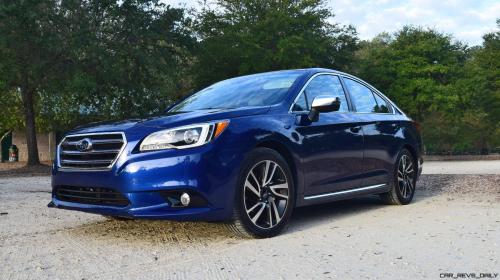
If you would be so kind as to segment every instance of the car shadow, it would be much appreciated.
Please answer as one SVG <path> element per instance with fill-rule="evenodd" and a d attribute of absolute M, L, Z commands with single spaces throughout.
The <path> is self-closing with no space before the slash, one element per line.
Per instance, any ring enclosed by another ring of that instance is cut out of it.
<path fill-rule="evenodd" d="M 312 227 L 317 226 L 337 220 L 347 218 L 357 214 L 364 215 L 369 215 L 371 211 L 389 206 L 384 204 L 375 196 L 368 196 L 366 197 L 362 197 L 315 205 L 302 207 L 295 209 L 286 232 L 288 234 L 292 234 Z"/>
<path fill-rule="evenodd" d="M 89 242 L 98 242 L 102 241 L 107 243 L 111 242 L 121 246 L 133 246 L 137 245 L 146 246 L 155 246 L 166 247 L 170 246 L 185 247 L 196 245 L 203 246 L 222 241 L 230 242 L 237 239 L 224 225 L 219 223 L 197 222 L 181 222 L 162 220 L 118 220 L 104 219 L 100 221 L 90 222 L 67 230 L 66 233 L 79 240 L 86 240 Z"/>
<path fill-rule="evenodd" d="M 390 205 L 384 204 L 376 194 L 367 196 L 316 205 L 301 207 L 295 209 L 286 233 L 289 234 L 307 229 L 314 226 L 324 224 L 335 220 L 347 218 L 356 215 L 370 215 L 370 212 L 379 209 L 390 207 L 399 207 Z M 413 199 L 412 204 L 424 203 L 424 201 L 430 199 L 435 196 L 440 195 L 440 193 L 421 189 L 417 189 L 417 193 Z"/>
<path fill-rule="evenodd" d="M 112 239 L 114 243 L 151 245 L 156 246 L 160 245 L 191 246 L 195 244 L 206 245 L 216 242 L 231 242 L 243 239 L 227 229 L 223 223 L 193 222 L 181 222 L 162 220 L 127 220 L 123 221 L 107 219 L 85 223 L 80 226 L 68 229 L 69 234 L 77 238 L 97 241 L 102 240 L 108 241 Z M 348 218 L 354 215 L 370 215 L 371 211 L 387 207 L 394 207 L 383 203 L 378 196 L 368 196 L 305 207 L 295 209 L 289 225 L 284 234 L 292 234 L 316 226 L 340 219 Z M 417 186 L 417 194 L 414 198 L 413 204 L 422 203 L 426 200 L 441 193 L 430 191 L 428 186 Z M 439 183 L 447 184 L 443 180 Z"/>

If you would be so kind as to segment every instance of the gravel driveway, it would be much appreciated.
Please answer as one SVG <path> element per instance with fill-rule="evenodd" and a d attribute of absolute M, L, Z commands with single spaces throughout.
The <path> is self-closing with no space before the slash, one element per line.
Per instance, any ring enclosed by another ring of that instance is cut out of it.
<path fill-rule="evenodd" d="M 302 279 L 306 278 L 369 279 L 440 279 L 440 273 L 500 273 L 500 175 L 423 175 L 418 185 L 418 193 L 414 203 L 403 207 L 382 205 L 375 196 L 299 209 L 295 211 L 288 229 L 280 236 L 271 239 L 255 240 L 236 238 L 220 224 L 159 221 L 112 221 L 96 215 L 46 208 L 50 198 L 50 177 L 0 178 L 0 279 L 229 279 Z"/>
<path fill-rule="evenodd" d="M 423 172 L 425 174 L 495 174 L 500 175 L 500 160 L 479 160 L 477 161 L 428 161 L 424 163 L 424 167 Z"/>

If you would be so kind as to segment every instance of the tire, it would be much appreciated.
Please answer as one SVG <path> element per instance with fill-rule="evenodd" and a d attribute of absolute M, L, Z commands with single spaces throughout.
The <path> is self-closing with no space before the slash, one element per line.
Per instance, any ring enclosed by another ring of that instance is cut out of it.
<path fill-rule="evenodd" d="M 382 194 L 380 196 L 383 202 L 390 205 L 405 205 L 411 202 L 415 193 L 417 177 L 417 164 L 412 154 L 406 149 L 402 149 L 398 156 L 394 168 L 392 179 L 390 183 L 390 191 Z"/>
<path fill-rule="evenodd" d="M 233 210 L 232 221 L 227 224 L 228 228 L 239 236 L 255 238 L 268 238 L 278 235 L 285 227 L 293 211 L 295 204 L 295 188 L 291 171 L 286 161 L 279 153 L 274 150 L 266 148 L 256 148 L 248 154 L 242 165 L 237 185 Z"/>

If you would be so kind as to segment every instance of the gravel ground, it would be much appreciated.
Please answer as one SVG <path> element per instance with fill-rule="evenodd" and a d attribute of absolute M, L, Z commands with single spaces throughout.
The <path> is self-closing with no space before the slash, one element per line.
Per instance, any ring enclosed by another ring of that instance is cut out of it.
<path fill-rule="evenodd" d="M 428 161 L 424 163 L 424 167 L 423 172 L 425 174 L 495 174 L 500 175 L 500 160 L 475 160 L 473 161 Z"/>
<path fill-rule="evenodd" d="M 164 221 L 114 221 L 90 214 L 47 208 L 50 197 L 50 177 L 0 178 L 0 279 L 267 279 L 333 278 L 338 279 L 440 279 L 440 273 L 500 273 L 500 175 L 423 175 L 418 185 L 418 192 L 414 203 L 404 207 L 382 205 L 375 196 L 298 209 L 294 213 L 289 228 L 281 235 L 272 239 L 256 240 L 236 238 L 219 223 L 184 223 Z"/>

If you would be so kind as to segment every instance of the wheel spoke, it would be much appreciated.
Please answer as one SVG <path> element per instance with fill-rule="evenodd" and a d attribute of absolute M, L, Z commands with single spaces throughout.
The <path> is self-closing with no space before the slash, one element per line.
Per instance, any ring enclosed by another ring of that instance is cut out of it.
<path fill-rule="evenodd" d="M 264 205 L 262 202 L 261 207 L 253 218 L 251 219 L 253 223 L 256 223 L 257 221 L 260 217 L 262 213 L 266 207 L 265 204 Z"/>
<path fill-rule="evenodd" d="M 248 179 L 247 180 L 245 183 L 245 188 L 246 188 L 252 191 L 252 193 L 253 193 L 258 197 L 260 197 L 260 192 L 250 183 Z"/>
<path fill-rule="evenodd" d="M 407 185 L 406 182 L 404 182 L 402 187 L 402 191 L 401 195 L 404 197 L 406 197 L 406 189 Z"/>
<path fill-rule="evenodd" d="M 267 178 L 270 167 L 270 161 L 265 161 L 264 172 L 262 178 L 262 185 L 263 187 L 266 183 L 266 178 Z"/>
<path fill-rule="evenodd" d="M 279 222 L 281 219 L 281 217 L 280 217 L 275 201 L 273 200 L 275 199 L 271 200 L 271 207 L 273 208 L 276 218 L 276 223 L 280 223 Z"/>
<path fill-rule="evenodd" d="M 267 207 L 268 211 L 269 221 L 269 226 L 272 227 L 273 225 L 272 210 L 269 204 Z"/>
<path fill-rule="evenodd" d="M 250 171 L 250 175 L 253 179 L 257 185 L 258 190 L 260 193 L 260 188 L 261 186 L 259 181 L 256 177 L 253 171 L 254 170 Z"/>
<path fill-rule="evenodd" d="M 257 203 L 249 209 L 247 211 L 248 214 L 258 207 L 258 206 L 264 204 L 261 202 L 259 202 Z"/>
<path fill-rule="evenodd" d="M 410 162 L 405 170 L 406 173 L 410 173 L 413 172 L 412 163 L 411 164 Z"/>
<path fill-rule="evenodd" d="M 407 185 L 409 186 L 409 190 L 412 191 L 413 189 L 413 179 L 408 177 L 407 180 Z"/>
<path fill-rule="evenodd" d="M 286 199 L 288 199 L 288 195 L 282 194 L 277 191 L 277 190 L 282 189 L 288 189 L 288 184 L 284 183 L 282 184 L 274 185 L 269 187 L 273 195 Z"/>
<path fill-rule="evenodd" d="M 268 178 L 266 180 L 264 185 L 265 185 L 269 184 L 272 180 L 274 176 L 275 172 L 277 168 L 277 164 L 273 163 L 270 164 L 272 165 L 271 172 L 269 174 Z"/>

